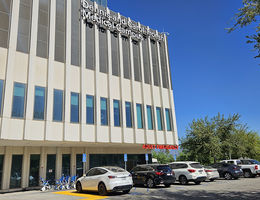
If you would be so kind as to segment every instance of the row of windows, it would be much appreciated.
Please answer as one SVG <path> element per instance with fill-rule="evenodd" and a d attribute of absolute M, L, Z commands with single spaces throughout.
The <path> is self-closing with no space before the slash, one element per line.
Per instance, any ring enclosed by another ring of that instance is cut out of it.
<path fill-rule="evenodd" d="M 153 73 L 154 86 L 162 86 L 165 88 L 169 88 L 168 72 L 167 68 L 166 55 L 167 51 L 163 42 L 159 42 L 159 53 L 157 47 L 157 41 L 145 39 L 141 42 L 133 40 L 131 42 L 128 37 L 122 36 L 122 42 L 123 72 L 120 72 L 119 39 L 118 33 L 114 31 L 111 34 L 112 74 L 119 77 L 122 73 L 122 76 L 127 79 L 131 79 L 133 75 L 134 81 L 142 81 L 140 53 L 140 45 L 142 45 L 143 55 L 144 78 L 144 82 L 151 85 L 151 70 Z M 38 14 L 37 41 L 37 46 L 36 55 L 43 58 L 48 58 L 49 50 L 50 19 L 51 1 L 49 0 L 39 0 Z M 29 53 L 30 49 L 30 45 L 33 1 L 31 0 L 21 0 L 19 6 L 19 17 L 17 41 L 17 51 Z M 65 0 L 56 0 L 55 29 L 55 52 L 54 59 L 59 62 L 65 62 L 66 58 L 66 11 L 67 4 Z M 80 0 L 73 0 L 71 3 L 71 58 L 71 64 L 75 66 L 81 66 L 81 34 L 82 29 L 80 21 Z M 1 19 L 0 26 L 0 47 L 8 48 L 8 42 L 10 27 L 11 4 L 12 0 L 0 0 L 0 15 Z M 96 68 L 95 51 L 95 30 L 93 24 L 87 23 L 83 25 L 86 30 L 86 68 L 93 70 Z M 98 27 L 99 42 L 99 71 L 103 73 L 108 73 L 108 61 L 107 30 L 102 27 Z M 131 66 L 130 58 L 130 42 L 132 43 L 133 57 L 133 62 Z M 152 59 L 152 63 L 150 63 L 149 48 L 149 43 L 150 43 Z M 159 69 L 159 62 L 158 53 L 160 56 L 160 61 L 161 69 Z M 111 15 L 116 15 L 118 14 L 111 11 Z M 134 74 L 130 73 L 133 66 Z M 99 9 L 106 9 L 99 5 Z"/>
<path fill-rule="evenodd" d="M 24 118 L 25 113 L 26 91 L 26 84 L 14 82 L 13 95 L 12 109 L 11 116 L 15 118 Z M 34 97 L 34 104 L 33 119 L 38 120 L 45 120 L 46 102 L 46 87 L 35 86 Z M 54 89 L 53 94 L 53 121 L 62 122 L 64 117 L 64 91 L 60 90 Z M 71 92 L 70 101 L 70 123 L 80 123 L 80 93 Z M 96 121 L 95 117 L 96 109 L 96 98 L 91 95 L 86 95 L 86 124 L 95 124 Z M 109 98 L 100 97 L 100 124 L 106 127 L 109 123 Z M 118 127 L 122 127 L 122 101 L 113 98 L 113 100 L 114 126 Z M 125 104 L 125 111 L 126 127 L 129 128 L 133 127 L 134 116 L 133 103 L 126 101 Z M 137 128 L 142 129 L 145 127 L 144 106 L 138 103 L 136 105 Z M 150 131 L 154 129 L 154 124 L 153 107 L 150 105 L 146 105 L 146 109 L 147 127 Z M 156 107 L 156 121 L 158 130 L 164 130 L 163 122 L 163 111 L 161 107 Z M 170 109 L 166 108 L 165 110 L 166 130 L 168 131 L 172 131 L 172 118 Z M 3 90 L 3 80 L 0 80 L 0 102 L 2 102 Z M 0 103 L 0 108 L 2 111 L 2 103 Z"/>

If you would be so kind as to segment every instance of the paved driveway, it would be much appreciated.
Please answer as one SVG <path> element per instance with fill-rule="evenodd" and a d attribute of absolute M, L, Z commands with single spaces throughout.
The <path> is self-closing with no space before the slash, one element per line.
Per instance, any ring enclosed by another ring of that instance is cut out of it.
<path fill-rule="evenodd" d="M 119 193 L 111 194 L 105 197 L 100 196 L 95 193 L 85 193 L 79 194 L 72 190 L 68 191 L 57 191 L 59 192 L 49 191 L 44 192 L 38 191 L 32 191 L 12 193 L 4 194 L 0 194 L 0 199 L 3 200 L 96 200 L 100 199 L 119 200 L 129 199 L 132 200 L 142 199 L 161 200 L 169 199 L 174 200 L 191 200 L 216 199 L 227 200 L 231 199 L 238 200 L 236 199 L 254 200 L 259 199 L 260 195 L 260 177 L 255 178 L 247 178 L 249 179 L 242 178 L 238 180 L 218 180 L 214 182 L 204 182 L 200 185 L 196 185 L 192 183 L 188 185 L 182 186 L 178 184 L 173 185 L 169 188 L 165 188 L 164 186 L 158 186 L 157 188 L 149 189 L 142 187 L 134 187 L 129 194 L 125 195 Z"/>

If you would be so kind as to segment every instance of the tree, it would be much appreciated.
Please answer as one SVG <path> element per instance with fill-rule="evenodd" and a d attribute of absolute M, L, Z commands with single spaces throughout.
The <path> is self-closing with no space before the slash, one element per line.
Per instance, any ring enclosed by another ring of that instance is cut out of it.
<path fill-rule="evenodd" d="M 256 34 L 246 36 L 248 39 L 247 43 L 254 44 L 254 48 L 257 52 L 258 50 L 258 55 L 254 57 L 260 57 L 260 26 L 259 22 L 260 8 L 260 0 L 243 0 L 243 7 L 239 9 L 239 11 L 237 14 L 236 13 L 234 18 L 236 22 L 234 24 L 232 27 L 227 29 L 228 31 L 228 33 L 230 33 L 236 29 L 238 28 L 242 28 L 250 24 L 255 23 L 256 23 Z"/>
<path fill-rule="evenodd" d="M 157 159 L 157 161 L 161 164 L 166 164 L 171 162 L 175 162 L 174 161 L 173 155 L 170 152 L 170 151 L 166 149 L 167 150 L 161 150 L 157 151 L 153 150 L 152 153 L 152 157 Z"/>
<path fill-rule="evenodd" d="M 219 160 L 233 158 L 247 157 L 256 159 L 260 159 L 260 139 L 259 135 L 255 132 L 248 130 L 247 126 L 240 123 L 240 115 L 237 114 L 231 115 L 227 118 L 223 115 L 218 114 L 218 115 L 210 119 L 206 117 L 202 119 L 194 120 L 189 125 L 186 131 L 186 137 L 181 139 L 181 145 L 182 151 L 176 160 L 184 160 L 197 161 L 201 163 L 206 165 Z"/>

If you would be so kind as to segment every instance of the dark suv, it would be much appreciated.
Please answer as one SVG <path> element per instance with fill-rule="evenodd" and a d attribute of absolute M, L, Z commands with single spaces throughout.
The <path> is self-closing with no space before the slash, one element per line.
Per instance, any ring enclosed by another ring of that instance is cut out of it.
<path fill-rule="evenodd" d="M 232 178 L 237 179 L 242 176 L 243 176 L 243 172 L 241 168 L 241 167 L 238 166 L 233 164 L 225 163 L 216 163 L 211 165 L 212 167 L 217 169 L 219 173 L 220 177 L 222 177 L 228 180 L 231 180 Z"/>
<path fill-rule="evenodd" d="M 167 188 L 168 187 L 175 182 L 175 176 L 170 167 L 168 166 L 170 165 L 152 164 L 147 164 L 145 165 L 139 165 L 133 168 L 130 173 L 132 174 L 133 181 L 134 185 L 145 185 L 150 188 L 160 184 L 164 184 Z"/>

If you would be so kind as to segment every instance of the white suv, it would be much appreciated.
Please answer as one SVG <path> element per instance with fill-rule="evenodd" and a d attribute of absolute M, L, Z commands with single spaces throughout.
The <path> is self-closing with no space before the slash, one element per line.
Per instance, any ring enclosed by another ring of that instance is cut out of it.
<path fill-rule="evenodd" d="M 175 174 L 176 180 L 178 181 L 183 185 L 188 184 L 188 182 L 194 182 L 195 184 L 199 184 L 207 178 L 207 175 L 203 167 L 197 162 L 188 161 L 184 161 L 182 162 L 174 162 L 169 164 Z"/>

